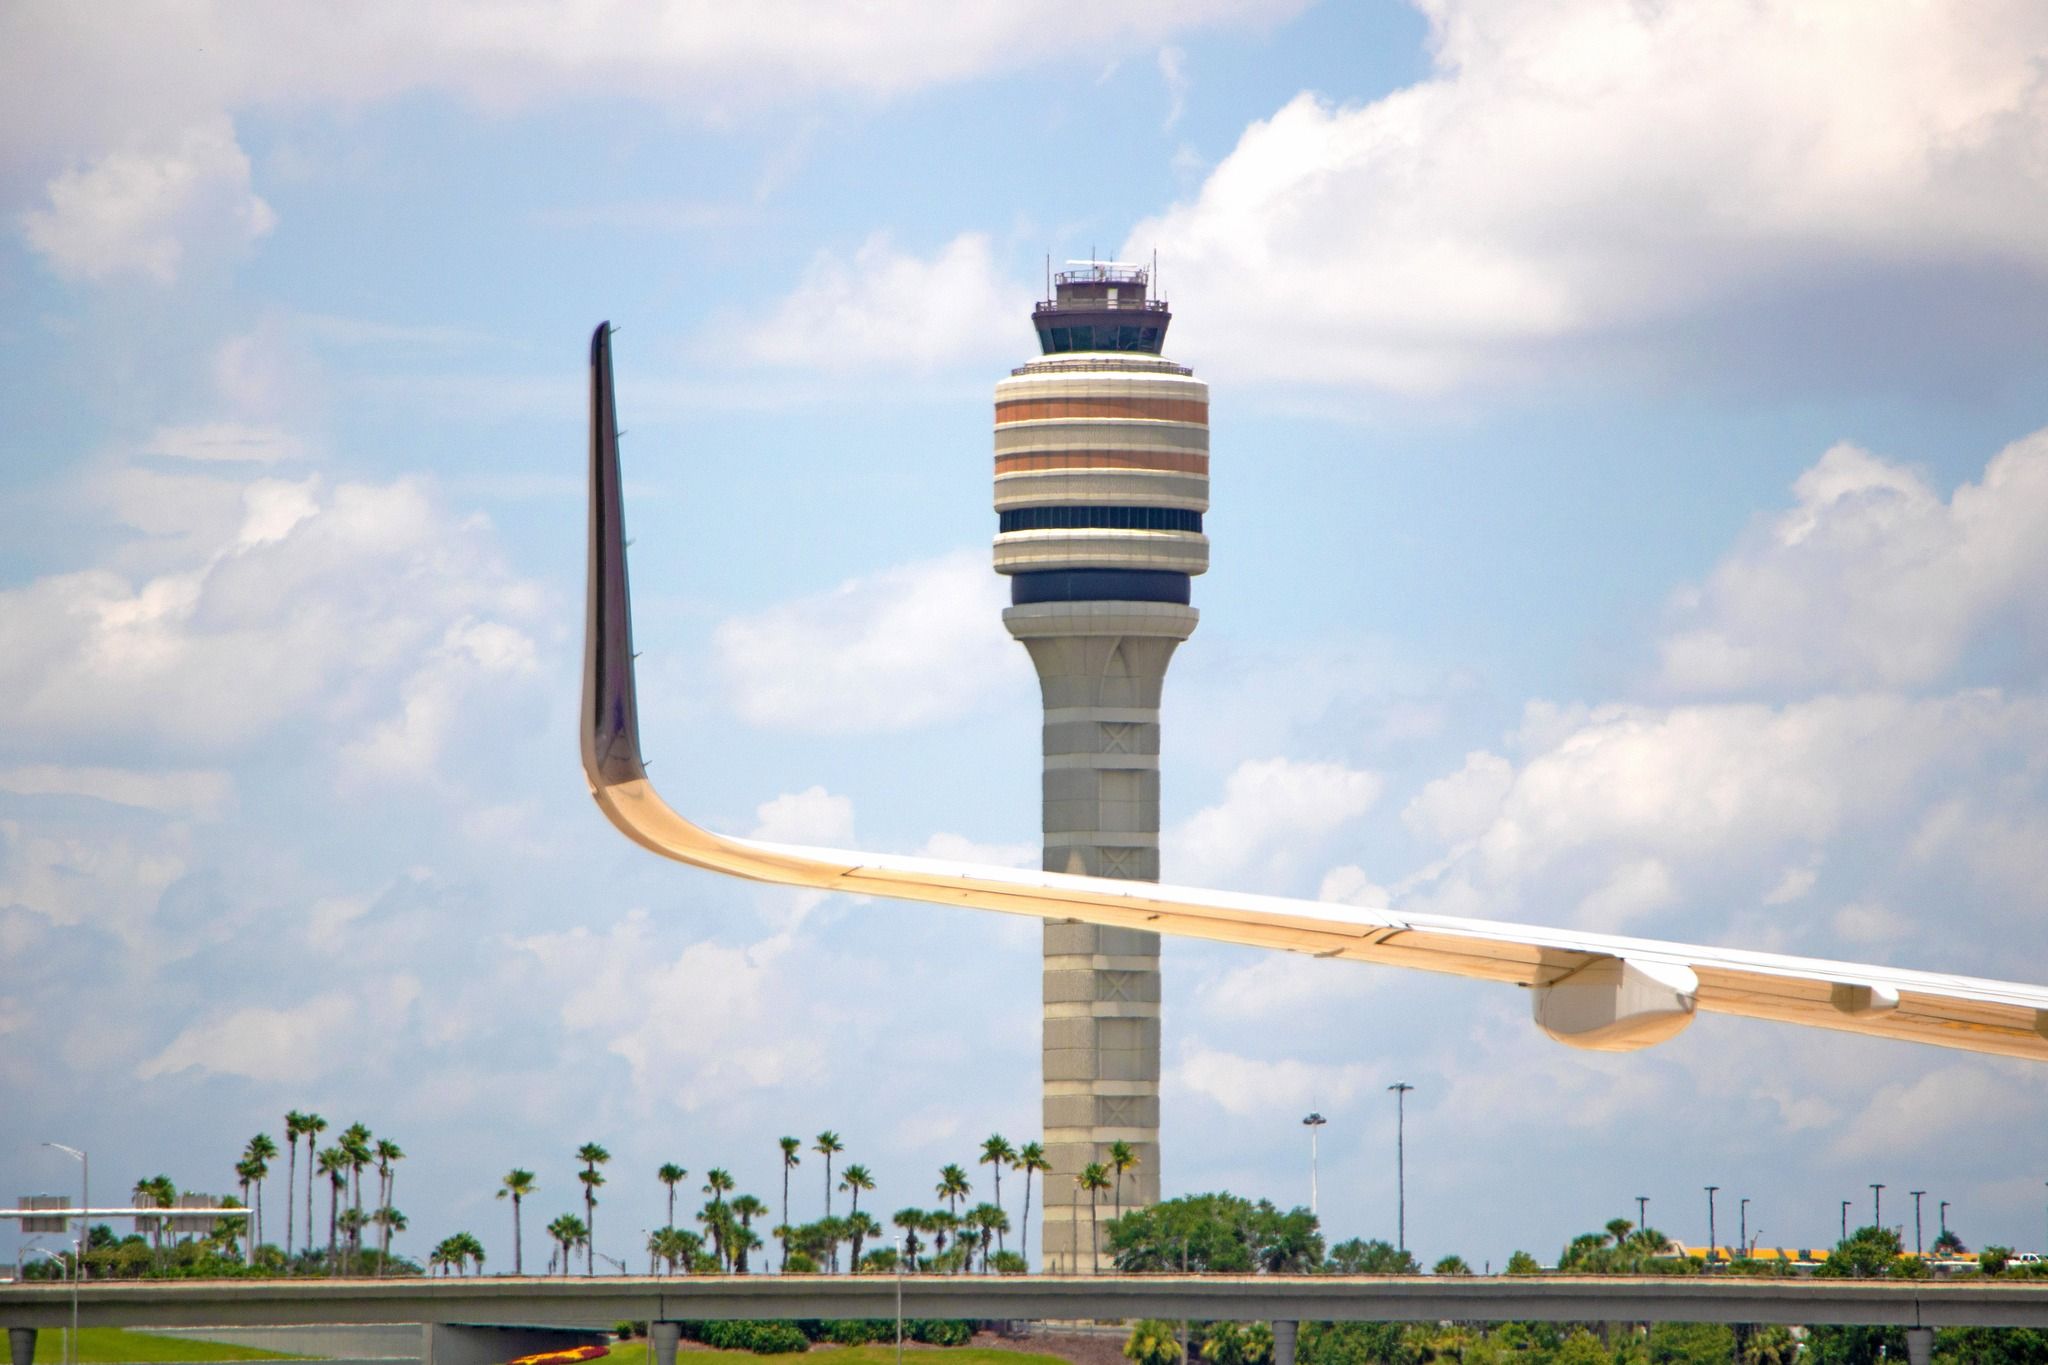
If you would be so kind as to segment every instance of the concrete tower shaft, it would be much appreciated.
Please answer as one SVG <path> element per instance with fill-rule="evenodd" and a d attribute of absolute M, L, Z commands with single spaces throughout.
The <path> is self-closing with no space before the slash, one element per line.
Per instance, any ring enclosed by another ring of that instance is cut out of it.
<path fill-rule="evenodd" d="M 1005 625 L 1033 657 L 1043 700 L 1043 866 L 1049 870 L 1145 880 L 1159 879 L 1159 710 L 1166 665 L 1199 619 L 1190 604 L 1190 578 L 1207 569 L 1208 392 L 1192 372 L 1157 355 L 1170 314 L 1148 295 L 1145 271 L 1090 262 L 1058 277 L 1059 293 L 1034 312 L 1044 355 L 997 384 L 995 399 L 995 568 L 1013 584 Z M 1160 981 L 1158 935 L 1068 922 L 1049 922 L 1044 930 L 1043 1125 L 1048 1161 L 1040 1244 L 1048 1271 L 1085 1271 L 1092 1266 L 1090 1199 L 1074 1180 L 1089 1163 L 1109 1163 L 1112 1143 L 1127 1143 L 1139 1161 L 1121 1180 L 1124 1209 L 1154 1204 L 1159 1194 Z"/>

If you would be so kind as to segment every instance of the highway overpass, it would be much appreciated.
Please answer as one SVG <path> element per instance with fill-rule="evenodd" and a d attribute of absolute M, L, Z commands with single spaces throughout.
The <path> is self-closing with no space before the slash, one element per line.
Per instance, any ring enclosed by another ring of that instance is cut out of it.
<path fill-rule="evenodd" d="M 426 1329 L 422 1357 L 431 1365 L 486 1365 L 558 1340 L 549 1333 L 604 1330 L 621 1320 L 892 1318 L 901 1315 L 988 1320 L 1126 1320 L 1140 1318 L 1272 1321 L 1282 1356 L 1291 1356 L 1293 1324 L 1303 1321 L 1572 1321 L 1860 1324 L 1905 1327 L 1919 1360 L 1937 1326 L 2048 1327 L 2048 1281 L 1933 1281 L 1707 1276 L 1662 1277 L 1016 1276 L 921 1276 L 504 1277 L 93 1281 L 77 1287 L 76 1318 L 82 1326 L 148 1327 L 416 1323 Z M 16 1353 L 32 1346 L 31 1331 L 71 1324 L 73 1287 L 57 1280 L 0 1285 L 0 1316 Z M 675 1334 L 655 1331 L 656 1360 L 668 1365 Z"/>

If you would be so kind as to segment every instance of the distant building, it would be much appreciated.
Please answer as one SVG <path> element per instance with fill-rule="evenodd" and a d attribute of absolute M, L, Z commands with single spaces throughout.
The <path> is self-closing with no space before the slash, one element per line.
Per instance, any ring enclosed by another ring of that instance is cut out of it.
<path fill-rule="evenodd" d="M 997 384 L 995 394 L 995 569 L 1012 583 L 1004 625 L 1029 651 L 1040 679 L 1043 707 L 1043 865 L 1047 870 L 1143 880 L 1159 879 L 1159 704 L 1167 662 L 1197 624 L 1189 582 L 1208 567 L 1208 386 L 1160 354 L 1171 315 L 1144 268 L 1090 261 L 1060 272 L 1033 315 L 1043 354 Z M 1041 1246 L 1048 1271 L 1088 1270 L 1090 1211 L 1074 1177 L 1121 1140 L 1133 1147 L 1139 1164 L 1122 1179 L 1123 1209 L 1152 1205 L 1159 1195 L 1160 974 L 1157 933 L 1060 921 L 1044 925 L 1043 1132 L 1051 1172 L 1045 1177 Z"/>

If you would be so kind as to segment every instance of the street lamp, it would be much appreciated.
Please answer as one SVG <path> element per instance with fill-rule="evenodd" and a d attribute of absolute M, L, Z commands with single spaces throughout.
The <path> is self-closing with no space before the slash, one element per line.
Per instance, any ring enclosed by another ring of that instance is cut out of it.
<path fill-rule="evenodd" d="M 1318 1213 L 1318 1202 L 1317 1141 L 1319 1128 L 1328 1122 L 1319 1112 L 1312 1112 L 1302 1120 L 1303 1125 L 1308 1127 L 1311 1139 L 1311 1212 L 1313 1218 Z"/>
<path fill-rule="evenodd" d="M 1939 1201 L 1938 1211 L 1940 1234 L 1940 1240 L 1946 1241 L 1948 1231 L 1946 1224 L 1946 1211 L 1951 1201 Z"/>
<path fill-rule="evenodd" d="M 48 1257 L 59 1266 L 60 1271 L 68 1270 L 71 1283 L 72 1313 L 72 1324 L 66 1335 L 63 1355 L 64 1365 L 76 1365 L 76 1358 L 79 1353 L 76 1348 L 78 1328 L 78 1277 L 82 1255 L 78 1249 L 80 1244 L 73 1242 L 73 1257 L 67 1267 L 64 1258 L 43 1247 L 33 1246 L 26 1249 L 29 1254 L 40 1254 Z"/>
<path fill-rule="evenodd" d="M 1882 1230 L 1883 1226 L 1881 1214 L 1881 1194 L 1886 1185 L 1881 1183 L 1873 1183 L 1869 1186 L 1873 1190 L 1874 1206 L 1873 1226 Z"/>
<path fill-rule="evenodd" d="M 88 1218 L 86 1211 L 90 1208 L 89 1191 L 89 1160 L 86 1151 L 63 1144 L 46 1141 L 41 1145 L 54 1149 L 79 1161 L 81 1165 L 81 1192 L 78 1222 L 78 1236 L 74 1244 L 74 1257 L 72 1269 L 73 1308 L 72 1337 L 75 1341 L 78 1325 L 78 1279 L 82 1272 L 83 1254 L 89 1243 Z"/>
<path fill-rule="evenodd" d="M 1846 1223 L 1848 1210 L 1852 1201 L 1848 1200 L 1841 1200 L 1841 1242 L 1846 1243 L 1848 1239 Z"/>
<path fill-rule="evenodd" d="M 81 1193 L 78 1229 L 78 1242 L 81 1252 L 88 1242 L 86 1209 L 90 1209 L 89 1192 L 89 1159 L 85 1151 L 61 1143 L 46 1141 L 40 1145 L 56 1150 L 81 1162 Z"/>
<path fill-rule="evenodd" d="M 1416 1088 L 1405 1082 L 1397 1082 L 1386 1088 L 1397 1095 L 1397 1251 L 1405 1252 L 1405 1152 L 1404 1148 L 1405 1094 Z"/>
<path fill-rule="evenodd" d="M 1740 1253 L 1746 1257 L 1749 1253 L 1750 1246 L 1747 1229 L 1746 1216 L 1747 1204 L 1752 1201 L 1747 1197 L 1743 1197 L 1740 1201 Z"/>
<path fill-rule="evenodd" d="M 1908 1192 L 1914 1201 L 1915 1235 L 1915 1249 L 1916 1257 L 1923 1255 L 1922 1240 L 1921 1202 L 1926 1190 L 1913 1190 Z"/>
<path fill-rule="evenodd" d="M 1715 1195 L 1720 1187 L 1716 1185 L 1708 1185 L 1703 1188 L 1708 1196 L 1709 1210 L 1709 1240 L 1707 1261 L 1711 1262 L 1716 1259 L 1717 1249 L 1717 1239 L 1715 1229 Z"/>
<path fill-rule="evenodd" d="M 1637 1227 L 1639 1231 L 1646 1227 L 1646 1208 L 1649 1197 L 1645 1196 L 1635 1196 L 1639 1207 L 1639 1214 L 1637 1222 Z"/>

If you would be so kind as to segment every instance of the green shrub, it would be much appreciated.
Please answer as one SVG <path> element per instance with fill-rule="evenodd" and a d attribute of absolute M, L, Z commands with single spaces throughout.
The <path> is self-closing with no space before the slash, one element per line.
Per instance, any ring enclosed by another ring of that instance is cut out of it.
<path fill-rule="evenodd" d="M 792 1323 L 773 1321 L 733 1320 L 701 1324 L 701 1331 L 696 1339 L 716 1349 L 751 1352 L 758 1354 L 777 1354 L 802 1352 L 808 1349 L 809 1340 L 801 1330 Z"/>
<path fill-rule="evenodd" d="M 854 1346 L 894 1341 L 895 1325 L 892 1319 L 848 1319 L 831 1322 L 827 1328 L 826 1338 L 837 1345 Z"/>
<path fill-rule="evenodd" d="M 974 1335 L 971 1321 L 953 1319 L 916 1319 L 905 1322 L 905 1336 L 922 1343 L 945 1347 L 966 1345 Z"/>

